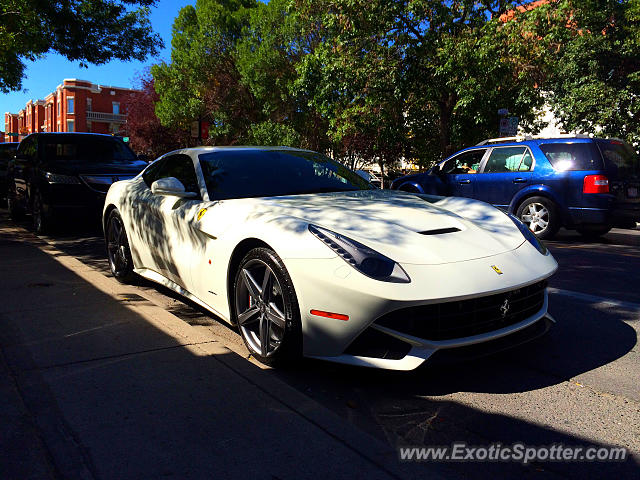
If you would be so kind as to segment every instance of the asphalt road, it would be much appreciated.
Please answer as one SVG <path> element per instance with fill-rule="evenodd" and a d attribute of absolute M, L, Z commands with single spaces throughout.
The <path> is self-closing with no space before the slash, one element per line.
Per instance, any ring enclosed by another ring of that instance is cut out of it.
<path fill-rule="evenodd" d="M 637 477 L 640 459 L 640 351 L 637 347 L 640 313 L 640 230 L 614 230 L 598 241 L 586 242 L 576 234 L 564 231 L 547 244 L 561 266 L 550 282 L 550 311 L 559 323 L 545 336 L 526 345 L 469 363 L 423 367 L 413 372 L 403 373 L 362 369 L 309 360 L 284 371 L 264 370 L 265 375 L 275 375 L 340 415 L 346 421 L 394 445 L 431 446 L 463 441 L 469 445 L 510 444 L 517 442 L 535 445 L 625 446 L 634 457 L 625 463 L 535 463 L 530 465 L 485 463 L 479 464 L 462 463 L 436 464 L 435 468 L 448 476 L 479 478 L 497 475 L 514 478 L 582 478 L 587 475 Z M 208 333 L 245 358 L 249 356 L 238 334 L 222 322 L 163 288 L 142 281 L 138 287 L 152 293 L 155 301 L 186 322 Z M 95 227 L 67 226 L 66 233 L 44 238 L 58 249 L 109 275 L 102 237 Z"/>

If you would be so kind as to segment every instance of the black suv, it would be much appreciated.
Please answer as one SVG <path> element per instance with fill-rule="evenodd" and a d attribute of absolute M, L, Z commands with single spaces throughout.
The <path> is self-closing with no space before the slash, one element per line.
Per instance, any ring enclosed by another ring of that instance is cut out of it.
<path fill-rule="evenodd" d="M 6 198 L 7 187 L 6 178 L 8 164 L 9 160 L 13 158 L 17 149 L 18 142 L 8 142 L 4 143 L 0 143 L 0 204 L 4 205 Z"/>
<path fill-rule="evenodd" d="M 10 161 L 7 176 L 7 201 L 10 214 L 14 220 L 20 219 L 25 212 L 31 212 L 35 231 L 44 234 L 55 222 L 56 217 L 77 218 L 100 217 L 106 193 L 113 182 L 133 178 L 146 166 L 120 138 L 107 135 L 84 133 L 34 133 L 23 139 L 20 143 L 14 160 Z"/>

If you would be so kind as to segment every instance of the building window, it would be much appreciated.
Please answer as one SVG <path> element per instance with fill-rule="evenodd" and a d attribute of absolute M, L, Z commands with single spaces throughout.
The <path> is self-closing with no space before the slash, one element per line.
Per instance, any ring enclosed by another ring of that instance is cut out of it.
<path fill-rule="evenodd" d="M 74 97 L 67 97 L 67 113 L 72 114 L 74 113 Z"/>
<path fill-rule="evenodd" d="M 60 102 L 57 102 L 57 115 L 60 116 Z"/>
<path fill-rule="evenodd" d="M 92 131 L 92 123 L 91 121 L 87 121 L 87 132 L 91 133 Z"/>
<path fill-rule="evenodd" d="M 92 98 L 87 98 L 87 111 L 92 111 Z"/>
<path fill-rule="evenodd" d="M 118 102 L 112 102 L 113 108 L 113 114 L 115 115 L 119 115 L 120 113 L 120 103 Z"/>
<path fill-rule="evenodd" d="M 74 132 L 74 120 L 67 120 L 67 132 Z"/>

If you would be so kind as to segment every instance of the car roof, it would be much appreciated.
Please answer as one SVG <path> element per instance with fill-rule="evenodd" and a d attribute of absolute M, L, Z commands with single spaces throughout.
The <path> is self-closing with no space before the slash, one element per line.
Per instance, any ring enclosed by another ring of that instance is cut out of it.
<path fill-rule="evenodd" d="M 35 132 L 27 136 L 46 136 L 44 137 L 53 136 L 89 136 L 96 137 L 117 138 L 121 138 L 118 136 L 107 134 L 94 133 L 86 132 Z"/>
<path fill-rule="evenodd" d="M 166 153 L 163 156 L 176 153 L 183 153 L 199 155 L 205 153 L 210 153 L 220 151 L 244 151 L 248 152 L 255 151 L 253 152 L 266 151 L 285 151 L 296 152 L 319 153 L 311 150 L 282 146 L 199 146 L 197 147 L 193 147 L 181 149 Z"/>

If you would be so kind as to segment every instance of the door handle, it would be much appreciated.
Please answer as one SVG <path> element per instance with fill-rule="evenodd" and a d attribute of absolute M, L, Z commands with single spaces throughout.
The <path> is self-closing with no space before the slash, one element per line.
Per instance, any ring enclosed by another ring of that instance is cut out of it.
<path fill-rule="evenodd" d="M 471 182 L 471 180 L 470 179 L 466 179 L 464 180 L 460 180 L 459 183 L 462 184 L 470 184 Z"/>
<path fill-rule="evenodd" d="M 523 178 L 517 178 L 513 180 L 513 183 L 526 183 L 527 181 L 527 179 Z"/>

